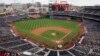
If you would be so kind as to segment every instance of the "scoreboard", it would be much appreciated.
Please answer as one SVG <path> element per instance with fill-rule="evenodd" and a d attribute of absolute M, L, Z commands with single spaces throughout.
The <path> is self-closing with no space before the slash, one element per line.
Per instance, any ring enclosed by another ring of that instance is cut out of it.
<path fill-rule="evenodd" d="M 68 10 L 69 4 L 60 4 L 54 3 L 56 4 L 50 4 L 49 7 L 50 11 L 63 11 L 67 12 Z"/>

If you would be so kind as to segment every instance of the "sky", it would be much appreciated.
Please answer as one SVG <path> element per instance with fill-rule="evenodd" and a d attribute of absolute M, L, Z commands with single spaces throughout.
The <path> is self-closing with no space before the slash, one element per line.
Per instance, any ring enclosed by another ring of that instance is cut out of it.
<path fill-rule="evenodd" d="M 96 5 L 100 5 L 100 0 L 68 0 L 66 1 L 70 4 L 81 6 L 88 6 L 93 5 L 91 6 Z M 15 3 L 34 3 L 34 1 L 36 2 L 37 1 L 41 2 L 43 4 L 47 4 L 51 1 L 50 0 L 0 0 L 0 3 L 8 3 L 6 4 Z"/>

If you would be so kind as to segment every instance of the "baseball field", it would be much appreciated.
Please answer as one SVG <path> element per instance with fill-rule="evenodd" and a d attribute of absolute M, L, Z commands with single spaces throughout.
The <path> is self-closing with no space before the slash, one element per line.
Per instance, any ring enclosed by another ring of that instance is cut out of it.
<path fill-rule="evenodd" d="M 68 21 L 70 20 L 61 20 L 47 19 L 38 19 L 32 20 L 34 19 L 28 19 L 30 20 L 25 20 L 17 21 L 13 23 L 17 31 L 26 36 L 28 37 L 26 38 L 30 38 L 35 40 L 39 42 L 40 43 L 44 43 L 45 46 L 45 44 L 51 47 L 56 49 L 57 48 L 64 48 L 65 46 L 63 45 L 67 42 L 72 42 L 73 38 L 75 38 L 75 36 L 79 33 L 80 29 L 79 25 L 76 21 L 72 20 Z"/>

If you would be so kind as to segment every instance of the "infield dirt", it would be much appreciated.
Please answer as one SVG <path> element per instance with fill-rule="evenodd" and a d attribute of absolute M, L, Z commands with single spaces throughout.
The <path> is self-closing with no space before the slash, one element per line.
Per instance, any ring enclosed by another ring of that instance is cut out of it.
<path fill-rule="evenodd" d="M 38 35 L 39 35 L 46 31 L 51 30 L 55 30 L 63 32 L 66 34 L 69 32 L 72 32 L 70 31 L 72 30 L 61 27 L 42 27 L 32 30 L 32 33 Z"/>

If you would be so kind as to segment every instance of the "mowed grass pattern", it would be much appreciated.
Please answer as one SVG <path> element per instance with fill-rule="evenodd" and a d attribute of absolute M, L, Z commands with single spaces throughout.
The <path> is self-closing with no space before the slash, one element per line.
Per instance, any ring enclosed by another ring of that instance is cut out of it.
<path fill-rule="evenodd" d="M 50 40 L 46 38 L 48 38 L 49 37 L 45 38 L 41 36 L 38 36 L 32 33 L 31 34 L 32 30 L 42 27 L 61 27 L 69 29 L 72 31 L 66 38 L 63 39 L 70 42 L 78 33 L 79 31 L 79 27 L 77 22 L 75 21 L 59 20 L 47 19 L 41 19 L 33 20 L 31 19 L 29 20 L 18 21 L 14 22 L 14 23 L 17 30 L 17 31 L 21 32 L 21 33 L 26 35 L 30 37 L 43 43 L 47 43 L 46 44 L 53 47 L 54 48 L 58 47 L 57 46 L 57 44 L 56 44 Z"/>
<path fill-rule="evenodd" d="M 49 30 L 44 32 L 41 34 L 41 35 L 45 37 L 47 37 L 51 40 L 58 39 L 62 38 L 65 34 L 64 32 L 53 30 Z M 51 34 L 54 33 L 55 33 L 55 35 Z"/>

